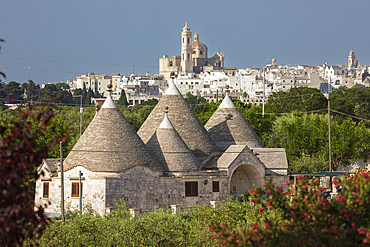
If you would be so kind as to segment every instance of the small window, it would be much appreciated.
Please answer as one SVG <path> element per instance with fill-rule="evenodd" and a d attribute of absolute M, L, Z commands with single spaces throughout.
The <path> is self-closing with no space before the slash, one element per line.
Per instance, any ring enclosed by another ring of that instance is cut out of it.
<path fill-rule="evenodd" d="M 185 182 L 185 196 L 188 197 L 194 197 L 198 196 L 198 182 Z"/>
<path fill-rule="evenodd" d="M 219 181 L 212 181 L 212 184 L 213 192 L 220 192 L 219 183 Z"/>
<path fill-rule="evenodd" d="M 204 51 L 200 50 L 200 54 L 203 54 L 203 52 Z"/>
<path fill-rule="evenodd" d="M 190 39 L 188 37 L 187 42 L 190 43 Z"/>
<path fill-rule="evenodd" d="M 43 185 L 43 198 L 48 198 L 49 196 L 49 182 L 44 182 Z"/>
<path fill-rule="evenodd" d="M 79 197 L 79 183 L 77 182 L 72 182 L 72 188 L 71 197 Z M 81 182 L 81 197 L 82 195 L 83 189 L 83 185 Z"/>
<path fill-rule="evenodd" d="M 184 82 L 181 82 L 181 86 L 183 83 Z"/>

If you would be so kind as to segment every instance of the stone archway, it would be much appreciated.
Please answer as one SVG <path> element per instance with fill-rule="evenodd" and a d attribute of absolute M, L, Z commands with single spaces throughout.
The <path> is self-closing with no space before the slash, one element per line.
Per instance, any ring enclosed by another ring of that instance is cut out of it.
<path fill-rule="evenodd" d="M 264 181 L 263 178 L 260 173 L 254 166 L 248 164 L 244 164 L 237 167 L 232 174 L 230 181 L 230 195 L 234 196 L 238 196 L 244 194 L 248 194 L 249 190 L 253 188 L 253 184 L 257 186 L 258 187 L 262 185 Z"/>

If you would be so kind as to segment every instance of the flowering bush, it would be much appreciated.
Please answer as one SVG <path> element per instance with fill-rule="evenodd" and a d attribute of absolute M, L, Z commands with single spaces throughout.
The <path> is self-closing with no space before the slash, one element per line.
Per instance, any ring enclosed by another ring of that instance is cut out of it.
<path fill-rule="evenodd" d="M 9 112 L 12 116 L 0 118 L 0 224 L 0 246 L 20 246 L 26 238 L 32 238 L 35 234 L 40 235 L 45 229 L 47 222 L 43 212 L 43 208 L 39 208 L 34 212 L 33 192 L 34 188 L 32 181 L 38 178 L 36 167 L 41 164 L 43 158 L 47 157 L 49 149 L 56 145 L 64 137 L 56 131 L 56 126 L 51 125 L 54 117 L 52 108 L 42 108 L 40 112 L 31 106 L 25 108 L 16 110 Z M 48 130 L 50 133 L 50 138 L 43 142 L 39 141 L 46 138 Z"/>
<path fill-rule="evenodd" d="M 362 246 L 370 244 L 370 172 L 363 170 L 359 170 L 352 176 L 347 176 L 343 179 L 333 181 L 335 186 L 343 186 L 343 191 L 331 199 L 327 200 L 322 196 L 324 188 L 320 187 L 319 179 L 310 180 L 303 177 L 298 177 L 298 184 L 295 186 L 289 186 L 284 192 L 281 186 L 274 186 L 271 182 L 267 181 L 262 188 L 252 189 L 249 193 L 253 195 L 251 202 L 260 204 L 259 212 L 263 212 L 267 209 L 273 208 L 281 211 L 280 217 L 267 220 L 262 220 L 253 224 L 251 228 L 243 230 L 233 230 L 226 225 L 210 226 L 218 243 L 222 246 L 293 246 L 297 245 L 302 246 Z"/>

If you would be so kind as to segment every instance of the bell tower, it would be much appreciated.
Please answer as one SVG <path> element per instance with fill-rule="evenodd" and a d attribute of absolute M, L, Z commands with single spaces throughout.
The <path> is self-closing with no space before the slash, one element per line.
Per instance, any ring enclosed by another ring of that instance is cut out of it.
<path fill-rule="evenodd" d="M 182 72 L 185 74 L 191 73 L 193 72 L 192 55 L 192 43 L 191 45 L 192 39 L 192 33 L 189 28 L 187 22 L 186 23 L 181 34 L 181 58 L 181 62 Z"/>
<path fill-rule="evenodd" d="M 351 46 L 351 50 L 350 53 L 348 57 L 348 67 L 352 69 L 355 67 L 355 55 L 353 50 Z"/>

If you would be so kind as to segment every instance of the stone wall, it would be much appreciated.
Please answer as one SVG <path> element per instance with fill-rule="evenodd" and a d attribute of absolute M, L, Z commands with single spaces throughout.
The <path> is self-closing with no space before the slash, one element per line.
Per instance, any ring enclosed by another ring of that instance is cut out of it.
<path fill-rule="evenodd" d="M 114 201 L 123 200 L 128 208 L 132 208 L 144 210 L 159 208 L 170 208 L 171 205 L 177 205 L 181 207 L 185 207 L 193 205 L 199 205 L 208 204 L 212 201 L 223 200 L 229 195 L 227 177 L 216 177 L 208 176 L 204 173 L 200 172 L 189 172 L 177 173 L 177 177 L 164 177 L 158 172 L 154 172 L 147 168 L 138 166 L 120 174 L 121 178 L 117 179 L 111 178 L 107 179 L 106 191 L 107 207 L 114 207 Z M 198 182 L 198 197 L 185 197 L 185 181 L 194 181 Z M 220 192 L 212 193 L 212 181 L 220 181 Z M 206 185 L 204 180 L 207 180 Z"/>
<path fill-rule="evenodd" d="M 143 210 L 148 210 L 156 208 L 162 208 L 166 209 L 173 205 L 184 207 L 199 205 L 210 204 L 210 201 L 226 200 L 229 194 L 227 177 L 216 173 L 208 174 L 205 172 L 186 172 L 171 174 L 167 177 L 163 176 L 163 173 L 151 171 L 150 169 L 143 166 L 137 166 L 121 173 L 92 172 L 80 166 L 78 166 L 66 172 L 64 176 L 64 189 L 65 209 L 79 210 L 79 197 L 71 197 L 72 182 L 79 182 L 78 178 L 80 169 L 83 174 L 82 181 L 83 186 L 82 201 L 83 207 L 89 205 L 100 214 L 111 211 L 115 208 L 115 203 L 120 201 L 125 202 L 127 208 L 131 208 Z M 47 177 L 39 178 L 36 183 L 36 193 L 35 198 L 36 206 L 45 205 L 49 204 L 45 211 L 48 212 L 61 212 L 61 203 L 60 172 L 57 177 Z M 185 197 L 185 181 L 194 181 L 198 182 L 198 197 Z M 43 188 L 43 182 L 49 182 L 49 198 L 42 198 Z M 220 181 L 220 192 L 212 192 L 212 181 Z"/>

